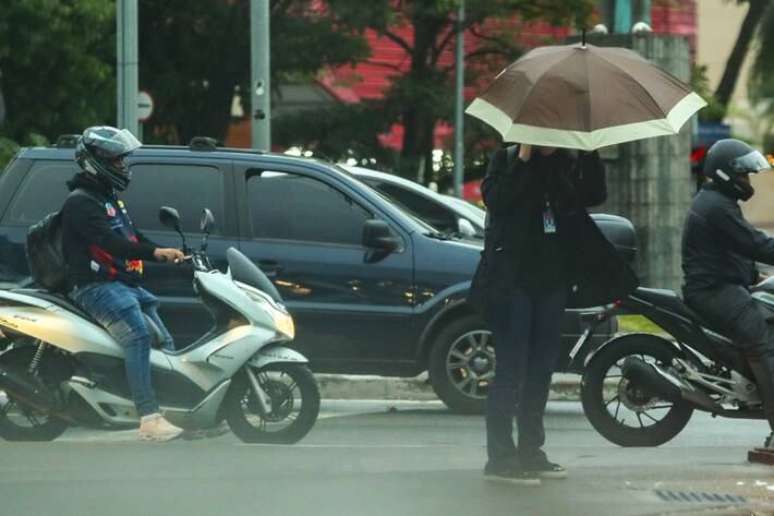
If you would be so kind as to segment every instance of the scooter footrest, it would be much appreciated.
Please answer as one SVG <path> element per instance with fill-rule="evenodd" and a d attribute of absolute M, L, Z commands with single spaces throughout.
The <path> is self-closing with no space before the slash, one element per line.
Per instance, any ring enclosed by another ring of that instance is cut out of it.
<path fill-rule="evenodd" d="M 774 450 L 759 448 L 748 451 L 748 460 L 749 462 L 765 464 L 770 465 L 774 465 Z"/>

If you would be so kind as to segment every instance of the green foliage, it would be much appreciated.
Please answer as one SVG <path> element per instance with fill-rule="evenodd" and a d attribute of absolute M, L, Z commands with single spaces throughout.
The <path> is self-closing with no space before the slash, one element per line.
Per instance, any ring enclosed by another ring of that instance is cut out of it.
<path fill-rule="evenodd" d="M 763 109 L 758 116 L 765 118 L 766 126 L 768 130 L 762 135 L 764 147 L 769 151 L 774 151 L 774 7 L 769 6 L 761 22 L 758 34 L 758 39 L 749 86 L 751 100 Z"/>
<path fill-rule="evenodd" d="M 0 137 L 0 172 L 1 174 L 8 163 L 11 159 L 16 153 L 19 149 L 19 145 L 15 142 L 7 138 Z"/>
<path fill-rule="evenodd" d="M 375 131 L 399 122 L 404 126 L 402 153 L 397 163 L 400 174 L 415 179 L 422 163 L 431 163 L 435 127 L 439 121 L 452 121 L 454 112 L 454 66 L 442 65 L 440 57 L 446 52 L 453 51 L 458 0 L 417 0 L 397 2 L 390 0 L 373 0 L 365 4 L 360 0 L 329 0 L 330 8 L 357 29 L 371 29 L 402 48 L 408 64 L 407 71 L 395 70 L 391 87 L 386 91 L 382 104 L 382 116 L 366 129 L 374 133 L 368 140 L 376 141 Z M 506 23 L 483 27 L 484 22 L 495 19 L 509 20 L 514 17 L 527 21 L 543 19 L 557 25 L 570 24 L 582 26 L 591 15 L 595 3 L 591 0 L 467 0 L 464 30 L 480 41 L 477 49 L 466 56 L 466 82 L 470 85 L 478 84 L 482 77 L 490 77 L 521 52 L 512 26 Z M 295 139 L 314 144 L 327 136 L 319 130 L 326 125 L 311 123 L 295 134 Z M 410 39 L 402 37 L 397 28 L 412 28 L 414 36 Z M 445 166 L 440 173 L 442 177 L 454 163 L 445 159 Z M 477 163 L 481 161 L 480 151 L 474 148 L 472 154 Z M 310 113 L 310 121 L 318 118 Z M 279 119 L 277 125 L 285 122 Z"/>
<path fill-rule="evenodd" d="M 701 96 L 708 104 L 706 107 L 699 111 L 698 116 L 700 121 L 705 122 L 722 122 L 726 115 L 726 107 L 719 102 L 714 95 L 711 90 L 707 76 L 707 65 L 693 65 L 691 77 L 691 86 L 694 92 Z"/>
<path fill-rule="evenodd" d="M 115 3 L 104 0 L 63 1 L 59 0 L 3 0 L 0 16 L 0 83 L 7 109 L 6 119 L 0 133 L 23 144 L 31 144 L 30 133 L 37 133 L 54 140 L 59 134 L 81 132 L 84 127 L 99 123 L 113 123 L 115 107 L 115 81 L 114 77 L 115 43 Z"/>
<path fill-rule="evenodd" d="M 151 93 L 157 107 L 146 132 L 146 141 L 185 143 L 194 135 L 207 135 L 223 141 L 230 120 L 232 99 L 236 90 L 247 91 L 250 78 L 250 0 L 207 2 L 140 0 L 139 8 L 142 31 L 140 42 L 140 87 Z M 369 49 L 362 37 L 333 13 L 315 13 L 312 0 L 271 0 L 271 53 L 272 85 L 275 91 L 280 83 L 304 77 L 309 78 L 324 66 L 346 64 L 367 57 Z M 242 98 L 246 112 L 250 112 L 249 98 Z"/>
<path fill-rule="evenodd" d="M 335 104 L 327 108 L 311 111 L 303 111 L 282 117 L 273 127 L 272 139 L 284 147 L 298 147 L 305 151 L 311 151 L 317 157 L 336 162 L 344 161 L 351 158 L 361 162 L 365 160 L 383 170 L 391 170 L 394 166 L 392 152 L 381 147 L 376 136 L 390 128 L 384 125 L 385 121 L 380 115 L 381 108 L 379 104 L 365 102 L 354 105 Z M 313 139 L 308 136 L 314 135 Z"/>

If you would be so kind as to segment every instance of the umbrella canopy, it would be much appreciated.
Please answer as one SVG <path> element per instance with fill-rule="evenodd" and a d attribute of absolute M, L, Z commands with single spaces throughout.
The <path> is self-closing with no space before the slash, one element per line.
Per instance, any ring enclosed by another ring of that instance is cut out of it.
<path fill-rule="evenodd" d="M 502 71 L 481 95 L 470 104 L 465 112 L 482 120 L 496 129 L 506 141 L 589 150 L 624 142 L 677 133 L 685 122 L 697 111 L 706 105 L 705 101 L 680 80 L 629 49 L 577 44 L 565 46 L 540 47 L 531 51 Z"/>

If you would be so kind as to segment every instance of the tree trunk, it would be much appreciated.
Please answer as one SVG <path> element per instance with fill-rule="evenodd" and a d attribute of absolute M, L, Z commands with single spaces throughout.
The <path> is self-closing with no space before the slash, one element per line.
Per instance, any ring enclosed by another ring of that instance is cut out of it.
<path fill-rule="evenodd" d="M 430 108 L 426 106 L 427 100 L 414 92 L 402 114 L 402 122 L 404 129 L 403 142 L 399 170 L 400 175 L 409 179 L 417 181 L 423 157 L 425 158 L 424 168 L 425 178 L 432 169 L 432 162 L 425 157 L 432 156 L 433 144 L 433 138 L 436 120 Z M 440 30 L 444 25 L 438 18 L 418 16 L 412 19 L 415 37 L 411 55 L 411 68 L 409 73 L 412 78 L 411 84 L 423 84 L 435 71 L 430 58 Z"/>
<path fill-rule="evenodd" d="M 734 47 L 729 57 L 721 80 L 716 91 L 715 96 L 722 106 L 728 107 L 738 79 L 740 70 L 747 54 L 750 45 L 753 39 L 764 14 L 769 4 L 769 0 L 749 0 L 749 10 L 743 21 Z"/>

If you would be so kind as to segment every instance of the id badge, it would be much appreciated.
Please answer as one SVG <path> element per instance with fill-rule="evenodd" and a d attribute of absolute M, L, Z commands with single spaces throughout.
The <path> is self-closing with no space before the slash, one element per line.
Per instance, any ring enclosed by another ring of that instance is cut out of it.
<path fill-rule="evenodd" d="M 543 212 L 543 218 L 544 234 L 553 234 L 557 231 L 555 218 L 552 210 L 549 204 L 547 202 Z"/>

